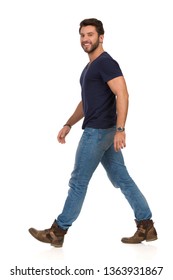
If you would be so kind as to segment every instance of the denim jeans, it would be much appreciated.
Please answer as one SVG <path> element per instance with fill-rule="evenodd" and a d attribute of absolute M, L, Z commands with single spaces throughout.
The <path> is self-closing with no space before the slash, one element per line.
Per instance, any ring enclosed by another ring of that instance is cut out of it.
<path fill-rule="evenodd" d="M 87 190 L 89 182 L 97 166 L 101 163 L 105 169 L 110 180 L 114 187 L 119 188 L 126 198 L 134 212 L 134 215 L 137 221 L 150 219 L 152 215 L 147 202 L 145 198 L 135 183 L 129 175 L 124 162 L 123 156 L 121 151 L 115 152 L 113 143 L 116 127 L 106 129 L 101 129 L 85 128 L 79 143 L 76 153 L 74 169 L 69 182 L 69 189 L 67 199 L 66 199 L 62 213 L 57 218 L 57 224 L 63 229 L 68 229 L 77 218 L 81 210 Z"/>

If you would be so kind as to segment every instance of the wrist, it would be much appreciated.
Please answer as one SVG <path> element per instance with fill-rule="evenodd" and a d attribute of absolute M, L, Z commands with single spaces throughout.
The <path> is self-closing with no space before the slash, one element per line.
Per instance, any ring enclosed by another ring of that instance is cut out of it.
<path fill-rule="evenodd" d="M 116 128 L 116 132 L 124 132 L 125 131 L 125 127 L 117 126 Z"/>
<path fill-rule="evenodd" d="M 68 123 L 67 123 L 63 125 L 63 127 L 67 126 L 68 127 L 71 129 L 72 126 Z"/>

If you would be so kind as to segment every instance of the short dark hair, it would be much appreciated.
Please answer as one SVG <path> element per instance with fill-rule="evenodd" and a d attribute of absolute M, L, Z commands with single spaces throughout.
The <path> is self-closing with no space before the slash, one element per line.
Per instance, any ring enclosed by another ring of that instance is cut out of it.
<path fill-rule="evenodd" d="M 96 30 L 99 35 L 103 35 L 104 34 L 104 30 L 103 25 L 101 21 L 95 18 L 88 18 L 90 19 L 85 19 L 82 21 L 80 23 L 79 34 L 80 32 L 82 27 L 84 27 L 90 25 L 95 26 Z"/>

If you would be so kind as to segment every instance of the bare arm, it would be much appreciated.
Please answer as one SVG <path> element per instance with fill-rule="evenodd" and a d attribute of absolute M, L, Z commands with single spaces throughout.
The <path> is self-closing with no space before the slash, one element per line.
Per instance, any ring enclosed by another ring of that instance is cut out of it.
<path fill-rule="evenodd" d="M 127 87 L 125 82 L 124 77 L 121 76 L 108 81 L 108 85 L 113 93 L 116 95 L 117 117 L 117 121 L 116 126 L 119 127 L 125 127 L 126 120 L 128 111 L 128 94 Z M 114 147 L 116 151 L 118 151 L 126 146 L 125 131 L 123 132 L 116 132 L 114 139 Z"/>
<path fill-rule="evenodd" d="M 70 117 L 66 123 L 70 125 L 71 126 L 72 126 L 82 119 L 84 117 L 82 101 L 80 101 L 74 112 L 71 117 Z M 63 144 L 65 143 L 65 139 L 66 135 L 70 132 L 70 127 L 68 126 L 64 126 L 59 132 L 57 138 L 59 142 L 59 143 Z"/>
<path fill-rule="evenodd" d="M 84 117 L 83 108 L 82 101 L 80 101 L 74 112 L 70 118 L 68 119 L 67 123 L 71 125 L 72 126 L 82 119 Z"/>

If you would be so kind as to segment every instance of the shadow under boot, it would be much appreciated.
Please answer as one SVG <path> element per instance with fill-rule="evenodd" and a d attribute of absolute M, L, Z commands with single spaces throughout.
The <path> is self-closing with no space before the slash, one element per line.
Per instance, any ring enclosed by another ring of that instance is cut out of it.
<path fill-rule="evenodd" d="M 152 220 L 145 220 L 139 221 L 139 222 L 135 220 L 137 226 L 137 230 L 133 236 L 131 237 L 125 237 L 120 240 L 124 243 L 135 244 L 141 243 L 141 242 L 146 240 L 147 241 L 152 241 L 157 240 L 157 233 L 155 227 L 154 229 L 154 224 Z"/>

